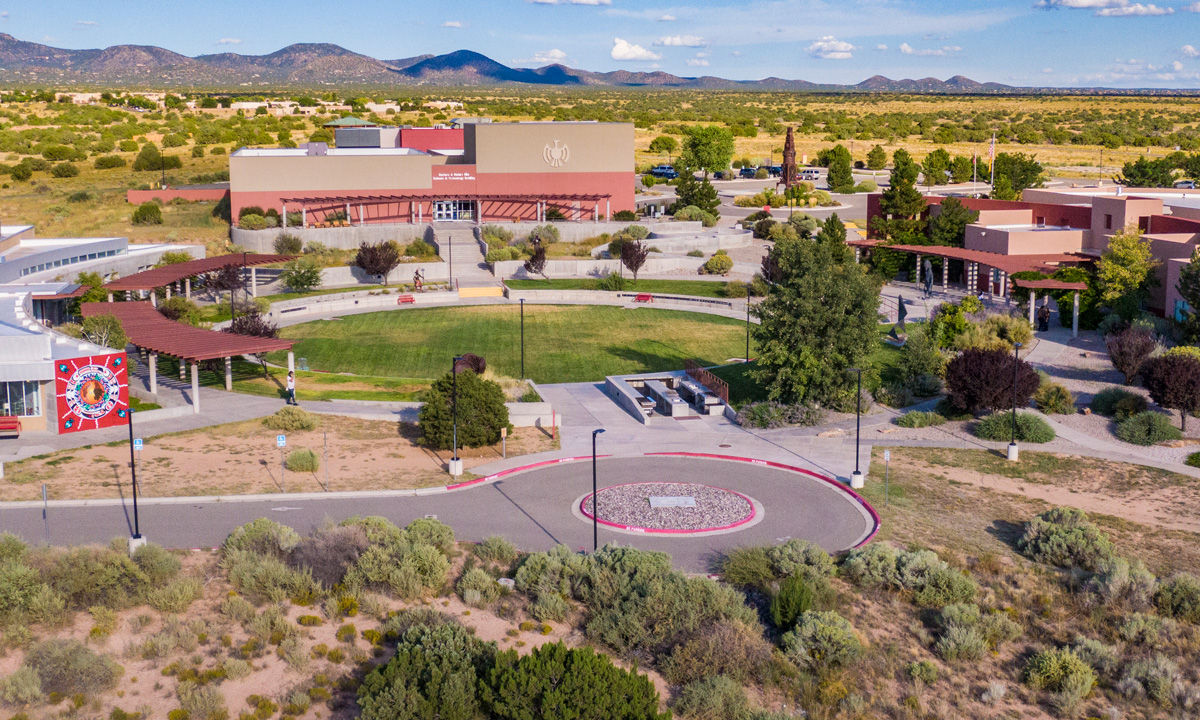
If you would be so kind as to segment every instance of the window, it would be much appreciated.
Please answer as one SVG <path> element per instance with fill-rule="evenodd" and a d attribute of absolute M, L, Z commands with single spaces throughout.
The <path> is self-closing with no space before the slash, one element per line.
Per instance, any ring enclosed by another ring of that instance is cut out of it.
<path fill-rule="evenodd" d="M 1178 322 L 1182 322 L 1186 319 L 1186 315 L 1191 311 L 1190 305 L 1184 300 L 1180 299 L 1176 299 L 1174 305 L 1174 319 Z"/>
<path fill-rule="evenodd" d="M 1113 225 L 1113 218 L 1111 214 L 1105 214 L 1105 218 L 1104 225 L 1106 230 L 1111 230 Z"/>
<path fill-rule="evenodd" d="M 37 381 L 0 382 L 0 414 L 23 417 L 38 416 L 42 415 L 39 385 Z"/>
<path fill-rule="evenodd" d="M 1040 227 L 1045 226 L 1046 222 L 1044 216 L 1038 216 L 1035 220 L 1035 224 Z"/>

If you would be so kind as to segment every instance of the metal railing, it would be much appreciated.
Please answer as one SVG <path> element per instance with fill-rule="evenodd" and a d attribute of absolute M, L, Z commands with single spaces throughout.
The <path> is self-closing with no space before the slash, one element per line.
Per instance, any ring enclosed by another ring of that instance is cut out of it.
<path fill-rule="evenodd" d="M 684 362 L 686 374 L 704 386 L 723 401 L 727 406 L 729 403 L 729 388 L 726 382 L 693 360 L 687 358 Z"/>

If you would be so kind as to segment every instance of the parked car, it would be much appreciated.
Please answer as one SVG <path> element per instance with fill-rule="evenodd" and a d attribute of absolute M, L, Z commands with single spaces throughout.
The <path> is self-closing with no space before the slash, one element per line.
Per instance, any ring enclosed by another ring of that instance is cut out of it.
<path fill-rule="evenodd" d="M 660 165 L 651 169 L 650 174 L 656 178 L 667 179 L 676 179 L 679 175 L 677 171 L 670 165 Z"/>
<path fill-rule="evenodd" d="M 776 165 L 766 167 L 768 171 L 770 177 L 780 177 L 782 174 L 782 166 Z"/>
<path fill-rule="evenodd" d="M 799 173 L 799 179 L 805 181 L 815 181 L 819 179 L 820 175 L 819 170 L 812 168 L 801 169 Z"/>
<path fill-rule="evenodd" d="M 740 169 L 739 173 L 739 177 L 744 178 L 748 178 L 752 179 L 756 177 L 757 168 L 745 166 Z"/>
<path fill-rule="evenodd" d="M 1174 186 L 1177 189 L 1196 189 L 1196 181 L 1192 180 L 1183 180 L 1175 183 Z"/>

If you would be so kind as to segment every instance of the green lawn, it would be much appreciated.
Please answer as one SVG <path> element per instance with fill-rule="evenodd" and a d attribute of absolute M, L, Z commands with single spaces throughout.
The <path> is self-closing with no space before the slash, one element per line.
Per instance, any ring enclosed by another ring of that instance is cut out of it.
<path fill-rule="evenodd" d="M 731 405 L 739 406 L 748 402 L 759 402 L 767 399 L 767 390 L 750 377 L 749 373 L 754 367 L 754 363 L 735 363 L 711 369 L 713 373 L 729 384 Z M 879 343 L 877 348 L 868 358 L 867 366 L 876 370 L 883 384 L 901 380 L 898 365 L 902 350 L 884 341 L 893 325 L 881 325 L 879 331 Z M 751 355 L 754 355 L 754 345 L 751 344 Z M 864 385 L 868 381 L 864 377 Z"/>
<path fill-rule="evenodd" d="M 715 281 L 643 279 L 635 284 L 631 283 L 625 292 L 654 293 L 693 296 L 713 298 L 725 298 L 726 282 Z M 599 290 L 598 281 L 593 279 L 554 279 L 549 282 L 542 279 L 513 279 L 504 281 L 511 289 L 526 290 L 549 289 L 562 290 Z"/>
<path fill-rule="evenodd" d="M 630 310 L 616 307 L 532 306 L 525 308 L 526 376 L 538 382 L 600 381 L 607 375 L 682 369 L 684 359 L 695 358 L 707 365 L 715 365 L 744 353 L 744 325 L 742 321 L 717 316 L 649 308 Z M 450 370 L 453 355 L 471 352 L 484 357 L 495 373 L 516 378 L 520 373 L 520 316 L 517 306 L 416 309 L 355 315 L 331 321 L 317 321 L 284 328 L 281 336 L 299 341 L 294 349 L 296 356 L 306 358 L 310 368 L 331 372 L 346 372 L 380 377 L 437 378 Z M 276 364 L 285 361 L 285 354 L 268 356 Z"/>
<path fill-rule="evenodd" d="M 397 402 L 419 400 L 420 393 L 429 386 L 428 380 L 393 377 L 349 376 L 315 372 L 297 371 L 297 400 L 360 400 Z M 239 358 L 233 361 L 233 387 L 235 392 L 284 399 L 286 369 L 268 367 L 266 376 L 261 365 L 247 362 Z M 224 388 L 224 371 L 222 362 L 218 362 L 213 370 L 202 369 L 199 375 L 200 385 L 207 387 Z M 178 366 L 175 360 L 160 355 L 159 374 L 166 377 L 178 377 Z M 278 358 L 280 365 L 286 365 L 286 354 Z"/>

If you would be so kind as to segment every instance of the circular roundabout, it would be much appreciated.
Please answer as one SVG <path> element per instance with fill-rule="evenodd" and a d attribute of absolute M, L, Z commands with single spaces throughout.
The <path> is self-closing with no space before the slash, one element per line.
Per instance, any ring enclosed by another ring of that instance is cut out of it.
<path fill-rule="evenodd" d="M 722 488 L 695 483 L 644 482 L 612 486 L 599 490 L 596 497 L 596 521 L 610 527 L 626 531 L 670 534 L 712 532 L 730 530 L 752 522 L 760 515 L 758 504 L 746 495 Z M 589 520 L 593 518 L 593 501 L 590 492 L 579 504 L 579 512 Z"/>

